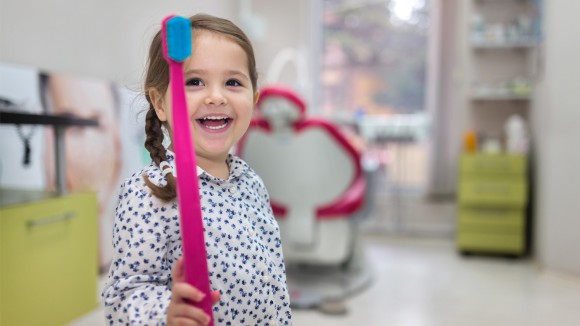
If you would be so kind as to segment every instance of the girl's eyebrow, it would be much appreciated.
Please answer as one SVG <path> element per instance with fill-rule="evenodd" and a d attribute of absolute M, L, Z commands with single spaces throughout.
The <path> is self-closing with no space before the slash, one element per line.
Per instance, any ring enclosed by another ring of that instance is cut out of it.
<path fill-rule="evenodd" d="M 190 75 L 203 75 L 207 73 L 206 70 L 200 69 L 190 69 L 185 71 L 185 74 Z"/>
<path fill-rule="evenodd" d="M 244 78 L 249 79 L 248 75 L 245 73 L 241 71 L 237 70 L 229 70 L 228 72 L 227 70 L 227 75 L 230 76 L 240 76 Z"/>
<path fill-rule="evenodd" d="M 243 72 L 243 71 L 232 69 L 234 70 L 227 70 L 225 73 L 226 76 L 239 76 L 244 78 L 249 79 L 249 78 L 248 74 Z M 208 74 L 207 70 L 203 69 L 189 69 L 191 70 L 186 70 L 185 73 L 187 75 L 199 75 L 203 76 Z"/>

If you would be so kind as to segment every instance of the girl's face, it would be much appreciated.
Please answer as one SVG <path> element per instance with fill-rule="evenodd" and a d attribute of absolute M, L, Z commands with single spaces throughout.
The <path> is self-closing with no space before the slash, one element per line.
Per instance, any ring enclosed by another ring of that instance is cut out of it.
<path fill-rule="evenodd" d="M 256 98 L 250 78 L 247 55 L 239 45 L 227 38 L 218 34 L 206 31 L 193 32 L 192 54 L 184 63 L 185 92 L 199 166 L 205 169 L 204 165 L 212 162 L 220 164 L 224 163 L 230 149 L 238 141 L 248 128 Z M 162 121 L 167 121 L 173 130 L 173 124 L 171 116 L 171 91 L 169 87 L 162 97 L 155 89 L 149 92 L 158 117 Z"/>

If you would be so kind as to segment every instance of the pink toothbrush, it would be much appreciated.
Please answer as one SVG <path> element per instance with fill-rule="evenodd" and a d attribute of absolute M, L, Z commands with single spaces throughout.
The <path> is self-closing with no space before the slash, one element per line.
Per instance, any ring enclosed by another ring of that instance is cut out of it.
<path fill-rule="evenodd" d="M 162 24 L 162 36 L 163 54 L 169 66 L 172 101 L 173 139 L 177 173 L 177 196 L 180 215 L 182 244 L 184 260 L 185 277 L 186 281 L 204 293 L 205 297 L 198 303 L 193 303 L 212 318 L 209 325 L 213 326 L 212 305 L 210 295 L 210 285 L 205 244 L 204 233 L 197 174 L 197 166 L 189 116 L 186 103 L 183 70 L 183 62 L 191 55 L 192 43 L 191 22 L 186 18 L 172 15 L 165 18 Z"/>

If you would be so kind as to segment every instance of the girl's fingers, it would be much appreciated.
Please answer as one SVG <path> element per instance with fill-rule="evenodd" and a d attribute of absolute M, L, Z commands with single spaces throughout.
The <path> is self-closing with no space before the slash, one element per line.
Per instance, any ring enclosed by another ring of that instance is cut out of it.
<path fill-rule="evenodd" d="M 203 292 L 192 286 L 183 282 L 178 283 L 174 283 L 172 291 L 172 301 L 174 300 L 177 302 L 188 302 L 186 301 L 200 302 L 206 296 Z"/>
<path fill-rule="evenodd" d="M 220 300 L 221 296 L 220 292 L 216 290 L 217 291 L 212 291 L 210 294 L 211 298 L 212 306 L 216 304 Z"/>
<path fill-rule="evenodd" d="M 209 324 L 210 318 L 203 310 L 191 304 L 193 302 L 199 302 L 204 296 L 200 291 L 188 284 L 184 283 L 174 284 L 172 297 L 168 314 L 168 321 L 171 321 L 171 325 L 181 325 L 182 321 L 184 325 L 205 325 Z M 193 324 L 184 322 L 184 320 L 188 320 L 194 322 Z"/>
<path fill-rule="evenodd" d="M 180 257 L 174 265 L 172 271 L 172 278 L 174 283 L 183 282 L 185 281 L 184 274 L 184 268 L 183 261 L 184 263 L 183 257 Z"/>
<path fill-rule="evenodd" d="M 182 303 L 175 306 L 170 317 L 170 319 L 173 325 L 182 325 L 180 324 L 189 325 L 207 325 L 210 321 L 210 317 L 206 314 L 200 309 L 186 303 Z M 181 324 L 177 322 L 181 322 Z"/>
<path fill-rule="evenodd" d="M 210 323 L 210 318 L 203 310 L 192 305 L 191 302 L 200 302 L 205 298 L 205 294 L 201 291 L 193 286 L 185 282 L 184 271 L 184 262 L 183 257 L 180 257 L 173 266 L 172 275 L 173 280 L 172 295 L 170 306 L 168 313 L 168 322 L 171 321 L 170 325 L 206 325 Z M 213 306 L 219 301 L 221 296 L 219 291 L 211 291 L 210 298 Z"/>
<path fill-rule="evenodd" d="M 173 318 L 169 323 L 168 321 L 168 326 L 197 326 L 201 324 L 191 319 L 180 317 L 175 317 L 177 318 Z"/>

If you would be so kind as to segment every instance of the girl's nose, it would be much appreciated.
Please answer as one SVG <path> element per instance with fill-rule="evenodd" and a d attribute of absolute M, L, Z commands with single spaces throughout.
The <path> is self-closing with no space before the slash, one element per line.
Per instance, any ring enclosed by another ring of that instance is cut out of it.
<path fill-rule="evenodd" d="M 205 102 L 206 105 L 222 105 L 227 103 L 226 99 L 221 92 L 217 91 L 213 91 L 206 97 Z"/>

